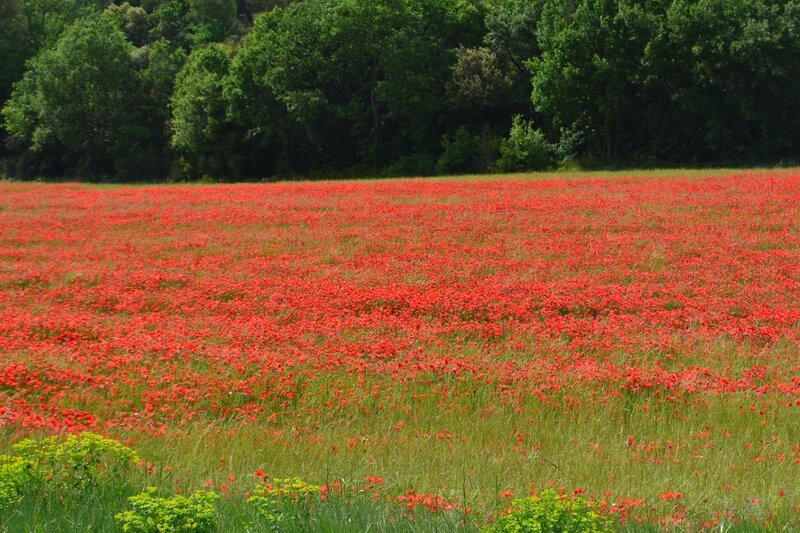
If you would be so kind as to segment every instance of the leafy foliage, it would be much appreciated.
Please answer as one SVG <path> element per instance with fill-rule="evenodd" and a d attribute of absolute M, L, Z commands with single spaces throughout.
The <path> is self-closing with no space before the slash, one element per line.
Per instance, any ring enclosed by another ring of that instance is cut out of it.
<path fill-rule="evenodd" d="M 177 495 L 167 498 L 155 496 L 157 490 L 153 487 L 149 487 L 143 493 L 128 498 L 130 509 L 117 514 L 115 518 L 121 525 L 124 533 L 200 533 L 213 531 L 216 512 L 215 502 L 220 498 L 216 493 L 208 491 L 197 491 L 188 496 Z"/>
<path fill-rule="evenodd" d="M 513 118 L 511 129 L 508 137 L 501 140 L 499 150 L 501 155 L 495 164 L 496 171 L 507 172 L 531 170 L 544 170 L 553 164 L 552 149 L 541 130 L 535 129 L 532 121 L 523 119 L 519 114 Z"/>
<path fill-rule="evenodd" d="M 0 63 L 3 67 L 0 71 L 0 103 L 8 98 L 12 84 L 20 78 L 24 71 L 24 64 L 26 48 L 24 45 L 27 38 L 27 27 L 22 0 L 0 0 Z"/>
<path fill-rule="evenodd" d="M 231 98 L 234 117 L 255 136 L 274 146 L 289 165 L 301 167 L 311 162 L 324 167 L 341 168 L 363 162 L 379 164 L 419 152 L 434 151 L 440 134 L 436 125 L 444 107 L 444 83 L 448 75 L 449 53 L 443 42 L 449 32 L 459 25 L 463 13 L 431 3 L 400 1 L 308 0 L 257 17 L 252 32 L 244 39 L 241 51 L 234 60 L 228 92 Z M 443 21 L 440 25 L 431 24 L 434 19 Z"/>
<path fill-rule="evenodd" d="M 15 85 L 13 94 L 3 110 L 8 131 L 12 136 L 28 145 L 32 151 L 38 152 L 56 144 L 62 148 L 67 161 L 79 161 L 79 167 L 88 174 L 114 172 L 123 158 L 132 156 L 130 152 L 146 135 L 146 130 L 141 129 L 138 102 L 138 82 L 130 60 L 131 46 L 111 19 L 102 15 L 96 15 L 75 23 L 66 30 L 56 43 L 54 48 L 45 50 L 32 61 L 24 79 Z"/>
<path fill-rule="evenodd" d="M 537 34 L 542 55 L 528 63 L 533 76 L 533 104 L 539 112 L 550 118 L 555 129 L 565 128 L 582 131 L 592 140 L 591 146 L 595 154 L 605 158 L 613 158 L 642 142 L 639 110 L 646 106 L 638 82 L 644 77 L 643 57 L 648 44 L 658 27 L 658 1 L 651 2 L 647 10 L 643 4 L 606 0 L 558 0 L 548 4 L 544 10 Z"/>
<path fill-rule="evenodd" d="M 507 514 L 498 517 L 496 524 L 487 529 L 487 533 L 610 533 L 614 530 L 610 520 L 597 514 L 595 510 L 581 498 L 569 499 L 559 496 L 552 488 L 542 492 L 541 496 L 515 500 Z"/>
<path fill-rule="evenodd" d="M 136 0 L 0 0 L 0 102 L 4 110 L 2 167 L 15 176 L 80 176 L 130 179 L 195 178 L 207 174 L 223 180 L 341 172 L 429 173 L 435 169 L 465 167 L 466 163 L 450 164 L 461 127 L 489 139 L 502 135 L 510 118 L 518 114 L 533 118 L 559 158 L 608 164 L 644 162 L 680 164 L 790 162 L 797 159 L 800 137 L 800 0 L 491 0 Z M 479 159 L 493 152 L 483 142 Z M 189 63 L 175 84 L 177 74 L 188 57 Z"/>
<path fill-rule="evenodd" d="M 539 55 L 540 51 L 538 44 L 537 29 L 541 16 L 542 10 L 546 3 L 544 0 L 504 0 L 492 4 L 486 16 L 486 24 L 487 30 L 484 39 L 486 45 L 498 55 L 512 63 L 518 72 L 525 72 L 524 62 Z"/>
<path fill-rule="evenodd" d="M 18 456 L 0 455 L 0 512 L 13 506 L 18 504 L 29 489 L 34 477 L 33 470 L 35 465 L 30 461 Z"/>
<path fill-rule="evenodd" d="M 57 437 L 50 437 L 42 440 L 26 439 L 12 446 L 19 460 L 29 467 L 41 481 L 46 480 L 45 489 L 49 492 L 78 492 L 88 490 L 116 477 L 138 460 L 137 452 L 117 441 L 87 431 L 78 435 L 70 435 L 62 440 Z"/>
<path fill-rule="evenodd" d="M 470 133 L 463 125 L 452 135 L 442 137 L 442 152 L 436 163 L 436 171 L 442 173 L 465 172 L 486 172 L 492 163 L 497 159 L 501 140 L 499 136 L 494 135 L 490 130 L 486 129 L 477 134 Z"/>
<path fill-rule="evenodd" d="M 148 35 L 150 21 L 146 12 L 141 6 L 132 6 L 126 1 L 121 4 L 111 4 L 106 8 L 105 13 L 111 18 L 115 20 L 130 42 L 136 46 L 140 46 L 146 43 Z"/>
<path fill-rule="evenodd" d="M 192 38 L 195 43 L 217 42 L 222 41 L 229 35 L 234 34 L 238 31 L 236 4 L 235 0 L 188 0 L 188 19 L 193 23 Z"/>
<path fill-rule="evenodd" d="M 218 174 L 225 173 L 226 150 L 227 146 L 220 143 L 224 136 L 227 123 L 226 116 L 226 107 L 223 97 L 223 80 L 229 69 L 230 58 L 222 45 L 211 44 L 207 47 L 195 50 L 188 58 L 185 64 L 177 74 L 174 91 L 170 103 L 172 112 L 171 127 L 171 145 L 188 158 L 191 164 L 190 173 L 198 175 L 207 173 Z"/>
<path fill-rule="evenodd" d="M 259 485 L 247 502 L 254 506 L 268 531 L 281 531 L 287 526 L 299 519 L 308 517 L 311 505 L 319 496 L 320 486 L 309 484 L 299 478 L 275 478 L 267 485 Z"/>
<path fill-rule="evenodd" d="M 795 60 L 800 53 L 800 3 L 795 1 L 747 0 L 705 0 L 697 1 L 675 0 L 667 8 L 659 31 L 646 50 L 645 59 L 648 66 L 648 76 L 645 85 L 653 93 L 659 95 L 659 105 L 651 107 L 657 154 L 674 153 L 681 159 L 709 161 L 721 156 L 731 159 L 755 160 L 760 156 L 781 157 L 797 149 L 800 138 L 800 64 Z"/>
<path fill-rule="evenodd" d="M 513 81 L 508 72 L 504 71 L 496 55 L 490 50 L 486 48 L 468 48 L 460 47 L 457 52 L 457 59 L 452 68 L 451 77 L 446 86 L 448 101 L 450 105 L 458 109 L 478 108 L 495 106 L 509 97 Z"/>
<path fill-rule="evenodd" d="M 84 531 L 109 522 L 109 518 L 100 513 L 90 516 L 76 510 L 81 509 L 104 509 L 115 504 L 115 500 L 123 498 L 133 474 L 131 466 L 139 460 L 135 451 L 115 440 L 85 432 L 80 434 L 40 439 L 29 438 L 12 445 L 13 455 L 0 455 L 0 530 L 14 531 L 36 527 L 40 513 L 56 511 L 53 521 L 48 521 L 48 529 L 70 530 L 78 524 Z"/>

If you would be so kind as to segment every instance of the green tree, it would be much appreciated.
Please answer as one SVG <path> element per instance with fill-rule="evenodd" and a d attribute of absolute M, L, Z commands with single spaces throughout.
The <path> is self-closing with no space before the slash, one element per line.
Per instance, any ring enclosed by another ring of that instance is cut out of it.
<path fill-rule="evenodd" d="M 11 99 L 4 105 L 3 112 L 10 135 L 34 152 L 50 149 L 57 145 L 66 169 L 94 174 L 117 172 L 125 159 L 135 159 L 135 153 L 146 132 L 138 122 L 138 84 L 131 62 L 131 46 L 112 20 L 102 15 L 96 15 L 77 22 L 68 28 L 50 49 L 43 51 L 31 62 L 23 80 L 15 84 Z"/>
<path fill-rule="evenodd" d="M 137 72 L 142 92 L 144 123 L 149 133 L 152 174 L 162 176 L 175 173 L 173 162 L 176 155 L 170 149 L 170 142 L 171 133 L 169 123 L 171 115 L 170 104 L 177 74 L 186 61 L 186 54 L 182 48 L 174 46 L 162 38 L 137 50 L 136 55 Z"/>
<path fill-rule="evenodd" d="M 590 140 L 593 151 L 602 158 L 613 159 L 641 146 L 647 140 L 646 121 L 641 113 L 648 105 L 640 89 L 646 73 L 643 64 L 645 50 L 657 29 L 664 2 L 653 0 L 642 2 L 630 0 L 555 0 L 545 6 L 537 33 L 541 56 L 529 62 L 533 77 L 532 101 L 537 110 L 549 119 L 555 131 L 581 132 Z"/>
<path fill-rule="evenodd" d="M 185 64 L 178 73 L 170 103 L 172 113 L 171 124 L 171 146 L 180 152 L 185 158 L 187 165 L 186 171 L 190 178 L 208 174 L 219 176 L 228 176 L 236 173 L 236 168 L 231 166 L 237 147 L 230 144 L 230 131 L 226 115 L 226 105 L 223 95 L 223 81 L 230 68 L 230 58 L 224 46 L 219 44 L 214 44 L 192 51 Z"/>
<path fill-rule="evenodd" d="M 150 100 L 149 107 L 159 114 L 161 124 L 165 124 L 169 116 L 169 102 L 174 90 L 176 77 L 186 61 L 186 54 L 182 48 L 173 46 L 168 41 L 161 39 L 145 47 L 146 63 L 139 73 L 147 96 Z"/>
<path fill-rule="evenodd" d="M 530 72 L 526 65 L 527 61 L 539 57 L 541 52 L 538 41 L 538 27 L 546 0 L 500 0 L 492 3 L 486 15 L 486 33 L 483 39 L 485 45 L 497 59 L 497 66 L 511 82 L 511 88 L 506 92 L 504 105 L 494 110 L 495 122 L 506 128 L 509 115 L 518 114 L 533 115 L 531 93 L 532 89 Z"/>
<path fill-rule="evenodd" d="M 143 46 L 147 41 L 150 23 L 146 12 L 141 6 L 133 6 L 126 1 L 121 4 L 111 4 L 105 10 L 106 15 L 115 20 L 120 28 L 131 43 L 137 46 Z"/>
<path fill-rule="evenodd" d="M 191 32 L 193 41 L 198 44 L 224 41 L 227 36 L 238 32 L 237 9 L 236 0 L 188 0 L 188 17 L 192 24 Z"/>
<path fill-rule="evenodd" d="M 537 33 L 538 26 L 546 0 L 501 0 L 492 3 L 486 15 L 486 34 L 484 38 L 485 44 L 499 57 L 511 63 L 519 74 L 528 77 L 528 71 L 524 62 L 540 55 Z"/>
<path fill-rule="evenodd" d="M 655 129 L 654 152 L 662 156 L 671 155 L 681 160 L 711 161 L 723 159 L 749 162 L 796 155 L 800 142 L 800 53 L 800 2 L 793 0 L 674 0 L 667 11 L 659 31 L 648 47 L 646 57 L 649 70 L 648 88 L 660 97 L 651 119 Z"/>
<path fill-rule="evenodd" d="M 27 21 L 23 9 L 23 4 L 21 0 L 0 0 L 0 65 L 4 66 L 0 70 L 0 102 L 4 102 L 10 95 L 12 84 L 20 79 L 24 71 L 24 62 L 26 58 Z"/>
<path fill-rule="evenodd" d="M 238 19 L 238 0 L 163 0 L 154 7 L 149 17 L 151 23 L 150 38 L 151 42 L 163 39 L 178 47 L 182 47 L 186 50 L 212 42 L 222 42 L 232 35 L 238 35 L 241 29 Z M 247 5 L 243 3 L 244 17 L 249 13 Z"/>
<path fill-rule="evenodd" d="M 235 57 L 227 90 L 233 116 L 266 145 L 272 146 L 276 158 L 288 167 L 308 170 L 308 165 L 320 169 L 344 168 L 360 163 L 378 167 L 423 153 L 431 156 L 438 150 L 445 106 L 444 86 L 454 57 L 448 44 L 465 32 L 457 28 L 473 28 L 478 11 L 473 3 L 440 0 L 433 2 L 402 0 L 379 0 L 372 2 L 353 0 L 307 0 L 257 16 L 252 32 L 243 39 L 241 52 Z"/>
<path fill-rule="evenodd" d="M 22 78 L 24 71 L 24 65 L 27 54 L 27 23 L 23 9 L 22 0 L 0 0 L 0 66 L 0 106 L 9 98 L 13 84 Z M 6 152 L 6 133 L 4 128 L 0 127 L 0 157 Z"/>
<path fill-rule="evenodd" d="M 151 26 L 149 41 L 154 42 L 160 40 L 168 41 L 172 46 L 187 49 L 191 46 L 191 32 L 189 18 L 189 5 L 187 0 L 165 0 L 157 5 L 149 15 Z"/>
<path fill-rule="evenodd" d="M 455 125 L 459 128 L 466 127 L 475 131 L 492 130 L 498 135 L 505 134 L 509 116 L 515 112 L 530 109 L 530 82 L 527 90 L 518 91 L 517 82 L 522 79 L 510 64 L 502 60 L 491 50 L 485 47 L 468 48 L 462 46 L 456 50 L 456 59 L 451 68 L 450 77 L 445 86 L 450 123 Z"/>
<path fill-rule="evenodd" d="M 95 5 L 87 0 L 24 0 L 23 5 L 28 27 L 28 51 L 29 57 L 36 54 L 41 50 L 52 47 L 62 34 L 73 22 L 96 12 Z"/>

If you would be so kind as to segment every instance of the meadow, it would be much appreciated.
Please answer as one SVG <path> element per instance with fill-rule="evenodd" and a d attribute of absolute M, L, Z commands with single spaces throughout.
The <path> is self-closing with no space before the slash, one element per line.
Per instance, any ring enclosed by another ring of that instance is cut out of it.
<path fill-rule="evenodd" d="M 113 530 L 127 497 L 153 485 L 164 495 L 206 490 L 220 495 L 215 528 L 241 531 L 252 513 L 241 504 L 259 485 L 294 476 L 328 494 L 352 494 L 358 503 L 336 505 L 318 501 L 305 526 L 320 530 L 478 530 L 494 522 L 513 500 L 552 489 L 567 498 L 589 501 L 621 530 L 790 530 L 800 525 L 800 170 L 757 170 L 489 177 L 231 185 L 93 186 L 74 184 L 0 183 L 0 454 L 22 438 L 90 432 L 111 437 L 137 450 L 139 459 L 124 484 L 90 508 L 27 500 L 5 517 L 7 530 Z"/>

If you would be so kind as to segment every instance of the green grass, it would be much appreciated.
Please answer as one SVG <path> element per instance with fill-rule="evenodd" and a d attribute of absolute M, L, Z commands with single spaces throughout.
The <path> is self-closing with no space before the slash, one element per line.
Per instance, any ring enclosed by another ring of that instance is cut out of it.
<path fill-rule="evenodd" d="M 503 174 L 474 174 L 415 177 L 411 175 L 405 176 L 374 178 L 369 177 L 354 179 L 349 177 L 342 179 L 328 177 L 321 179 L 280 179 L 268 183 L 296 183 L 301 180 L 319 183 L 344 183 L 349 181 L 362 182 L 382 182 L 406 179 L 419 179 L 427 181 L 488 181 L 513 179 L 536 180 L 559 179 L 563 178 L 578 179 L 622 178 L 685 177 L 719 176 L 729 174 L 743 174 L 768 172 L 773 175 L 781 173 L 796 173 L 799 167 L 751 167 L 739 168 L 735 167 L 701 168 L 685 167 L 687 168 L 664 168 L 642 169 L 641 168 L 604 170 L 560 169 L 543 172 L 522 172 Z M 92 182 L 80 183 L 80 187 L 99 190 L 112 190 L 127 187 L 160 187 L 207 186 L 211 184 L 196 181 L 192 182 L 161 183 L 143 182 L 117 183 L 98 183 Z"/>
<path fill-rule="evenodd" d="M 122 433 L 152 468 L 149 475 L 142 466 L 125 481 L 80 500 L 45 498 L 31 500 L 4 519 L 8 531 L 117 531 L 112 516 L 124 507 L 126 498 L 152 485 L 164 493 L 225 489 L 219 506 L 218 531 L 242 531 L 255 515 L 242 501 L 258 480 L 252 474 L 260 469 L 272 477 L 299 477 L 317 485 L 338 482 L 361 491 L 367 477 L 383 474 L 380 499 L 358 498 L 348 503 L 334 500 L 318 507 L 307 523 L 290 531 L 478 531 L 487 520 L 510 504 L 501 492 L 510 491 L 517 497 L 552 486 L 570 493 L 577 488 L 586 489 L 583 494 L 613 501 L 619 497 L 646 500 L 648 505 L 632 510 L 632 517 L 666 516 L 684 502 L 688 521 L 707 521 L 709 509 L 731 509 L 743 523 L 727 532 L 755 530 L 770 515 L 784 518 L 784 531 L 798 525 L 790 506 L 799 498 L 796 470 L 791 458 L 779 462 L 777 454 L 797 438 L 795 408 L 752 410 L 752 398 L 731 396 L 708 398 L 703 406 L 655 403 L 650 394 L 628 394 L 585 413 L 574 410 L 563 412 L 526 400 L 519 411 L 511 407 L 477 408 L 474 412 L 443 409 L 429 398 L 418 402 L 401 430 L 393 430 L 394 421 L 362 416 L 333 422 L 312 431 L 292 431 L 288 422 L 277 428 L 204 425 L 171 435 L 168 439 Z M 409 488 L 469 507 L 471 514 L 416 512 L 413 523 L 392 499 Z M 660 500 L 663 491 L 682 492 L 686 498 L 678 502 Z M 742 449 L 749 444 L 749 458 L 765 457 L 755 463 L 742 462 Z M 495 438 L 520 439 L 516 452 Z M 647 530 L 650 526 L 629 521 L 622 530 Z M 7 450 L 11 434 L 4 429 L 1 449 Z M 606 488 L 614 492 L 606 498 L 601 494 Z M 785 497 L 772 490 L 783 486 Z"/>

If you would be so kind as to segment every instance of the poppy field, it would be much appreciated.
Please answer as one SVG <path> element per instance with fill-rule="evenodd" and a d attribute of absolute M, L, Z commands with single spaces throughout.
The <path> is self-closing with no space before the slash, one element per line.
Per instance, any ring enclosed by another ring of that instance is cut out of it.
<path fill-rule="evenodd" d="M 355 491 L 419 524 L 420 514 L 459 516 L 451 526 L 478 529 L 492 523 L 514 499 L 549 491 L 590 502 L 622 529 L 800 528 L 800 173 L 792 170 L 427 180 L 256 184 L 98 187 L 74 184 L 0 183 L 0 454 L 21 438 L 90 431 L 136 447 L 144 480 L 180 493 L 213 489 L 225 501 L 271 480 L 297 478 L 328 491 Z"/>

